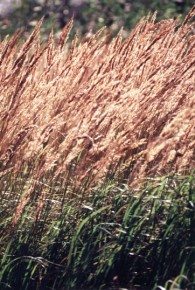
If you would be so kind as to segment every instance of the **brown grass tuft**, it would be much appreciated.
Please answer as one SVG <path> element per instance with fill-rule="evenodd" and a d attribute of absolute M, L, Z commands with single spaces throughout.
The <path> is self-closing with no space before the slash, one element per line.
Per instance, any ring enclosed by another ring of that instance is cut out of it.
<path fill-rule="evenodd" d="M 0 44 L 0 164 L 1 176 L 10 171 L 18 175 L 26 163 L 31 168 L 35 175 L 37 180 L 50 171 L 54 172 L 52 177 L 67 176 L 71 164 L 72 173 L 71 178 L 78 183 L 92 176 L 92 183 L 98 180 L 106 174 L 108 170 L 115 170 L 120 168 L 121 172 L 130 168 L 127 177 L 130 183 L 140 178 L 174 172 L 189 170 L 195 167 L 195 89 L 194 67 L 195 44 L 193 20 L 195 11 L 195 6 L 180 27 L 177 20 L 166 20 L 155 23 L 155 16 L 141 20 L 125 41 L 122 37 L 122 30 L 109 44 L 104 31 L 100 30 L 87 41 L 78 42 L 77 35 L 67 49 L 66 41 L 72 25 L 72 21 L 65 27 L 56 45 L 52 32 L 46 45 L 41 44 L 39 39 L 41 20 L 27 41 L 23 45 L 18 44 L 19 35 L 15 34 L 10 40 L 4 39 Z"/>

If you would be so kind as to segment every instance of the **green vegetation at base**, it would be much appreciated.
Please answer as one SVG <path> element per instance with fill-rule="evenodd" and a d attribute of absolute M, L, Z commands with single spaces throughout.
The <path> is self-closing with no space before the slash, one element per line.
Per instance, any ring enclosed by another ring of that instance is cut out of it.
<path fill-rule="evenodd" d="M 195 283 L 194 271 L 195 263 L 195 250 L 194 246 L 195 236 L 195 176 L 193 172 L 190 176 L 183 176 L 179 175 L 153 179 L 145 183 L 141 189 L 130 190 L 127 185 L 114 180 L 100 186 L 94 187 L 86 192 L 85 188 L 76 189 L 67 182 L 51 182 L 51 178 L 37 182 L 32 200 L 27 204 L 16 225 L 13 225 L 13 215 L 19 200 L 23 195 L 23 200 L 27 197 L 30 185 L 36 181 L 28 177 L 18 178 L 14 181 L 8 176 L 1 178 L 0 219 L 0 289 L 26 290 L 35 289 L 99 289 L 105 287 L 128 287 L 132 285 L 143 286 L 139 289 L 194 289 Z"/>

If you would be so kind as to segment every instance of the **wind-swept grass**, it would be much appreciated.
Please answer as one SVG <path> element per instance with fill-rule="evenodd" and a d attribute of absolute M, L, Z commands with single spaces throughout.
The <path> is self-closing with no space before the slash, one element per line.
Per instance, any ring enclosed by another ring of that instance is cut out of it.
<path fill-rule="evenodd" d="M 90 288 L 109 286 L 141 287 L 173 289 L 177 287 L 193 289 L 195 281 L 194 275 L 195 205 L 194 167 L 195 155 L 195 147 L 194 40 L 194 6 L 181 25 L 175 20 L 168 20 L 155 23 L 155 15 L 141 20 L 127 39 L 123 40 L 121 31 L 112 41 L 101 29 L 88 40 L 79 42 L 76 35 L 71 44 L 66 43 L 72 25 L 72 21 L 65 27 L 58 41 L 51 34 L 46 45 L 39 41 L 41 20 L 27 41 L 21 44 L 19 32 L 10 39 L 6 38 L 0 44 L 0 234 L 0 289 L 26 290 Z"/>
<path fill-rule="evenodd" d="M 75 184 L 79 184 L 90 177 L 92 185 L 111 170 L 118 170 L 117 165 L 123 163 L 125 168 L 129 168 L 128 177 L 129 183 L 147 176 L 164 175 L 170 172 L 187 172 L 194 168 L 194 149 L 195 145 L 194 132 L 195 109 L 194 88 L 194 33 L 193 19 L 195 8 L 193 8 L 181 26 L 177 20 L 168 20 L 155 23 L 155 15 L 141 20 L 124 41 L 120 32 L 115 38 L 109 41 L 103 30 L 99 31 L 88 40 L 79 42 L 76 35 L 71 44 L 65 45 L 71 28 L 72 22 L 67 25 L 58 41 L 54 40 L 52 32 L 46 45 L 41 44 L 39 40 L 40 22 L 27 41 L 22 44 L 18 44 L 18 34 L 14 35 L 10 40 L 6 39 L 1 42 L 0 47 L 0 153 L 0 165 L 1 175 L 11 172 L 18 174 L 23 171 L 23 164 L 33 164 L 36 181 L 52 170 L 54 178 L 67 175 L 72 163 L 72 178 Z"/>
<path fill-rule="evenodd" d="M 172 176 L 161 178 L 157 178 L 144 185 L 143 189 L 135 190 L 129 190 L 127 184 L 118 184 L 115 180 L 98 187 L 92 188 L 87 195 L 80 191 L 69 193 L 67 188 L 62 187 L 58 190 L 58 186 L 43 182 L 37 186 L 37 190 L 47 189 L 45 195 L 45 201 L 41 213 L 37 217 L 37 201 L 32 199 L 21 215 L 17 224 L 13 228 L 11 207 L 17 202 L 17 196 L 14 190 L 21 186 L 21 180 L 16 180 L 14 189 L 6 185 L 1 188 L 4 199 L 1 199 L 1 230 L 0 245 L 1 249 L 0 282 L 0 289 L 99 289 L 105 286 L 116 287 L 130 287 L 134 285 L 136 289 L 175 289 L 176 285 L 180 289 L 191 289 L 195 286 L 194 271 L 195 262 L 194 258 L 195 188 L 195 182 L 194 173 L 190 176 Z"/>

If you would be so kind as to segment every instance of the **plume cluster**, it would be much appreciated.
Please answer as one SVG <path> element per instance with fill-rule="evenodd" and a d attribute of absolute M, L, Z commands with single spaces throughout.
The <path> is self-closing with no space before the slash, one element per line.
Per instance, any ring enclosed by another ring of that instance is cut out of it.
<path fill-rule="evenodd" d="M 195 80 L 194 74 L 195 68 L 195 43 L 193 18 L 195 14 L 194 6 L 182 24 L 178 25 L 178 20 L 169 19 L 155 23 L 155 15 L 142 19 L 130 33 L 128 38 L 124 40 L 122 30 L 110 41 L 103 28 L 88 40 L 84 39 L 79 41 L 76 35 L 71 43 L 66 42 L 72 26 L 72 20 L 64 29 L 56 42 L 51 32 L 46 46 L 40 42 L 41 20 L 26 42 L 17 41 L 22 37 L 18 31 L 11 39 L 5 38 L 0 44 L 0 171 L 1 176 L 9 173 L 18 174 L 27 166 L 32 169 L 37 179 L 52 171 L 52 178 L 67 175 L 71 167 L 71 177 L 74 181 L 79 183 L 90 178 L 92 183 L 101 179 L 107 172 L 114 171 L 126 172 L 126 177 L 130 183 L 139 178 L 163 174 L 170 172 L 188 171 L 195 167 L 195 92 L 194 88 Z"/>

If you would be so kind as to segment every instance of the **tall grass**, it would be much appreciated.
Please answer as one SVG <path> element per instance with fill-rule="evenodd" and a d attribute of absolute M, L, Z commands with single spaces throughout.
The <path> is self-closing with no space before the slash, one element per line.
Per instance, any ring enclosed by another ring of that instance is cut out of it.
<path fill-rule="evenodd" d="M 123 40 L 121 31 L 112 41 L 104 30 L 100 30 L 88 40 L 79 41 L 76 35 L 72 43 L 66 42 L 72 25 L 72 20 L 62 31 L 60 38 L 56 41 L 51 33 L 46 45 L 40 42 L 41 20 L 27 41 L 21 42 L 21 36 L 18 31 L 11 39 L 7 38 L 0 43 L 0 231 L 0 289 L 48 289 L 101 288 L 105 286 L 118 287 L 143 286 L 141 287 L 173 289 L 177 287 L 193 289 L 195 281 L 194 274 L 194 220 L 195 189 L 194 182 L 195 140 L 194 47 L 194 16 L 195 6 L 180 26 L 176 20 L 168 20 L 155 23 L 155 15 L 141 20 L 127 39 Z"/>
<path fill-rule="evenodd" d="M 150 18 L 142 19 L 137 25 L 126 40 L 122 40 L 122 32 L 112 40 L 100 30 L 87 41 L 79 42 L 76 35 L 71 44 L 65 45 L 73 22 L 70 22 L 65 28 L 56 44 L 52 32 L 46 45 L 40 43 L 39 36 L 41 21 L 37 26 L 31 36 L 22 45 L 18 43 L 18 32 L 10 40 L 4 39 L 0 45 L 0 105 L 0 153 L 1 175 L 10 172 L 18 173 L 22 171 L 24 163 L 29 165 L 33 163 L 36 173 L 36 181 L 52 169 L 54 177 L 67 175 L 71 164 L 74 178 L 74 183 L 78 184 L 90 176 L 92 185 L 111 169 L 116 170 L 118 164 L 123 163 L 124 167 L 130 168 L 128 176 L 129 183 L 145 177 L 180 171 L 187 172 L 194 167 L 194 128 L 193 123 L 195 119 L 194 104 L 194 40 L 193 19 L 195 8 L 193 8 L 181 26 L 177 20 L 168 20 L 155 23 L 155 15 Z"/>
<path fill-rule="evenodd" d="M 43 183 L 47 190 L 44 204 L 40 216 L 35 220 L 38 205 L 36 200 L 32 199 L 21 215 L 16 227 L 12 226 L 12 209 L 17 202 L 16 189 L 21 187 L 21 180 L 16 181 L 13 188 L 6 185 L 2 186 L 1 213 L 1 229 L 0 246 L 1 250 L 0 275 L 0 289 L 99 289 L 108 286 L 116 290 L 118 286 L 130 289 L 192 289 L 195 285 L 194 269 L 195 263 L 194 257 L 195 189 L 195 174 L 189 176 L 169 176 L 162 178 L 157 178 L 143 185 L 143 189 L 131 191 L 126 184 L 118 184 L 115 179 L 101 186 L 91 188 L 87 195 L 80 191 L 70 193 L 65 187 L 59 190 L 57 185 Z M 39 183 L 37 191 L 43 190 L 43 185 Z"/>

